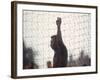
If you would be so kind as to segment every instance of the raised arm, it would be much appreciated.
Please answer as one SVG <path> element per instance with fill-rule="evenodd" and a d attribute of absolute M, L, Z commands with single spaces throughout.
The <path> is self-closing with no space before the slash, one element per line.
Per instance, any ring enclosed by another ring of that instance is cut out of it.
<path fill-rule="evenodd" d="M 61 22 L 62 22 L 60 17 L 57 17 L 56 23 L 57 27 L 57 41 L 62 41 L 62 37 L 61 30 Z"/>

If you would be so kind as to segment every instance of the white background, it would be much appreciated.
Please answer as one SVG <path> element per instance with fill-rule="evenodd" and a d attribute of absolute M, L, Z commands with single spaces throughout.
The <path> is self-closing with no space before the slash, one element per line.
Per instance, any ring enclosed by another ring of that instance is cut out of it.
<path fill-rule="evenodd" d="M 0 0 L 0 80 L 15 80 L 13 79 L 10 78 L 11 68 L 11 0 Z M 51 77 L 37 78 L 33 78 L 21 79 L 24 80 L 56 80 L 54 79 L 61 80 L 87 80 L 85 79 L 92 80 L 100 80 L 100 69 L 98 74 L 81 75 L 65 76 L 55 77 Z M 46 2 L 57 3 L 72 4 L 87 5 L 96 5 L 100 7 L 99 4 L 100 6 L 100 0 L 29 0 L 31 1 Z M 100 42 L 99 43 L 100 39 L 98 36 L 98 53 L 100 52 L 99 48 Z M 98 28 L 98 34 L 100 34 L 99 27 Z M 99 20 L 100 16 L 98 16 L 98 22 L 100 22 Z M 100 54 L 98 54 L 98 59 L 100 56 Z M 100 60 L 99 58 L 98 63 L 100 63 L 99 60 L 100 62 Z M 100 67 L 100 64 L 98 64 L 98 67 Z M 100 8 L 97 9 L 100 10 Z M 100 11 L 97 12 L 99 12 L 98 15 L 100 12 Z M 100 25 L 99 23 L 98 26 Z"/>

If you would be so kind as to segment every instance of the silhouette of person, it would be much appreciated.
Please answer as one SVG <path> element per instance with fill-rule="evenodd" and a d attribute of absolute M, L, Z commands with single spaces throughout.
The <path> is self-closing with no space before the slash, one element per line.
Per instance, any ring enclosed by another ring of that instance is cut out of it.
<path fill-rule="evenodd" d="M 51 61 L 47 61 L 47 66 L 48 68 L 52 68 Z"/>
<path fill-rule="evenodd" d="M 60 17 L 57 17 L 56 23 L 57 27 L 57 35 L 55 35 L 51 36 L 51 44 L 50 45 L 51 47 L 54 51 L 53 64 L 53 66 L 54 68 L 59 67 L 66 67 L 67 66 L 68 52 L 66 47 L 63 42 L 61 32 L 61 22 L 62 22 Z"/>

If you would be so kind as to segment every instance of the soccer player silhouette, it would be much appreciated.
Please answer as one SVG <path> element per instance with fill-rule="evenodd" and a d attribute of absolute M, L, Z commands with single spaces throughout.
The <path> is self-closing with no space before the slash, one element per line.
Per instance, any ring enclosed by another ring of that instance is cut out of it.
<path fill-rule="evenodd" d="M 60 67 L 66 67 L 68 62 L 67 63 L 68 56 L 68 52 L 66 47 L 63 42 L 61 32 L 61 25 L 62 21 L 60 17 L 57 17 L 56 23 L 57 27 L 57 35 L 55 35 L 51 36 L 51 46 L 50 44 L 51 47 L 54 51 L 53 64 L 53 68 Z"/>

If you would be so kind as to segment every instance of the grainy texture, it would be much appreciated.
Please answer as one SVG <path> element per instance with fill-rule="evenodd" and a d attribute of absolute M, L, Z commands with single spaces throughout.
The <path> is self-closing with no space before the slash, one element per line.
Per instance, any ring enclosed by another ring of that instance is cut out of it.
<path fill-rule="evenodd" d="M 68 55 L 69 55 L 68 59 L 70 60 L 70 58 L 76 59 L 80 57 L 81 51 L 84 51 L 85 54 L 91 56 L 91 35 L 90 33 L 91 27 L 90 23 L 91 19 L 91 14 L 85 13 L 77 13 L 57 12 L 39 11 L 33 11 L 23 10 L 23 39 L 27 47 L 31 47 L 33 50 L 35 54 L 34 59 L 36 64 L 38 64 L 39 68 L 47 68 L 47 65 L 46 65 L 48 61 L 51 61 L 53 65 L 53 57 L 54 53 L 50 46 L 50 40 L 51 36 L 56 34 L 57 29 L 56 24 L 55 22 L 57 17 L 61 17 L 62 18 L 62 22 L 61 27 L 62 35 L 64 43 L 66 46 L 68 50 Z M 79 64 L 78 66 L 80 66 Z M 73 57 L 70 57 L 71 56 Z"/>

